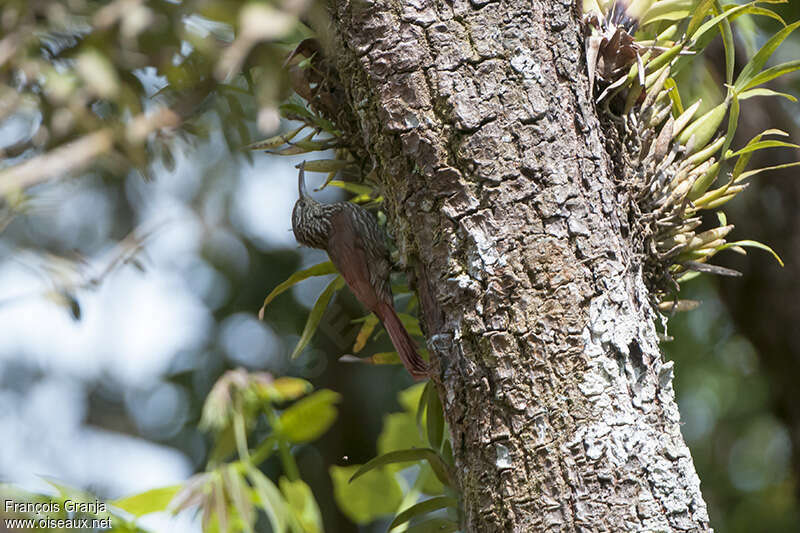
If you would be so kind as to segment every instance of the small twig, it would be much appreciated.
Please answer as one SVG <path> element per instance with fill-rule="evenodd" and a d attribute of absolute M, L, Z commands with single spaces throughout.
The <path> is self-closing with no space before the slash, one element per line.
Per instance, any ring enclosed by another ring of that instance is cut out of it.
<path fill-rule="evenodd" d="M 133 230 L 117 244 L 107 265 L 96 276 L 91 276 L 84 272 L 75 272 L 72 278 L 79 280 L 71 282 L 67 280 L 63 283 L 58 283 L 54 281 L 52 276 L 55 272 L 45 275 L 36 267 L 20 260 L 17 254 L 11 258 L 41 278 L 50 285 L 49 289 L 41 291 L 34 291 L 0 299 L 0 307 L 27 299 L 40 297 L 55 293 L 60 294 L 70 294 L 80 290 L 95 288 L 121 265 L 131 261 L 134 257 L 142 251 L 146 240 L 152 236 L 165 223 L 161 223 L 149 230 L 141 232 L 139 228 Z M 81 262 L 78 260 L 70 260 L 58 257 L 73 264 Z M 84 263 L 85 268 L 89 268 L 89 264 Z M 47 270 L 46 266 L 41 268 Z"/>
<path fill-rule="evenodd" d="M 59 178 L 87 167 L 96 158 L 112 150 L 114 142 L 114 134 L 112 128 L 104 128 L 6 169 L 0 171 L 0 198 L 53 179 Z M 178 114 L 167 108 L 162 107 L 154 112 L 137 116 L 126 126 L 125 135 L 130 142 L 142 142 L 151 132 L 177 126 L 181 120 Z"/>

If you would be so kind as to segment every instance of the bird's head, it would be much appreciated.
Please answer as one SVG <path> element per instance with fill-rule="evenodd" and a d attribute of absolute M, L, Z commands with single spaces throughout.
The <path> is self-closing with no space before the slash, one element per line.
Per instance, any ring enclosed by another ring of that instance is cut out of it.
<path fill-rule="evenodd" d="M 308 193 L 305 186 L 304 173 L 305 161 L 299 165 L 298 186 L 299 197 L 294 206 L 292 216 L 292 229 L 298 243 L 309 247 L 325 249 L 331 229 L 330 224 L 330 215 L 322 204 L 313 199 Z"/>

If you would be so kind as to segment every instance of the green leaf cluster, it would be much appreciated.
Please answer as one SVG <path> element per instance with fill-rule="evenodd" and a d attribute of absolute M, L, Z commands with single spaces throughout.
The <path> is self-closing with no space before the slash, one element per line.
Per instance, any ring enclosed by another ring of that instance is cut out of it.
<path fill-rule="evenodd" d="M 378 456 L 362 465 L 332 466 L 330 470 L 338 505 L 347 516 L 356 523 L 365 524 L 391 514 L 396 515 L 389 530 L 413 524 L 405 531 L 456 531 L 458 527 L 458 499 L 453 478 L 453 458 L 439 397 L 431 382 L 416 385 L 401 392 L 398 399 L 404 411 L 385 415 L 383 429 L 378 439 Z M 416 467 L 413 472 L 408 470 L 411 465 Z M 409 476 L 413 476 L 413 482 L 409 482 Z"/>
<path fill-rule="evenodd" d="M 299 339 L 291 354 L 290 359 L 298 357 L 309 344 L 318 328 L 328 306 L 334 295 L 345 287 L 345 281 L 330 261 L 326 261 L 294 273 L 267 295 L 257 316 L 263 321 L 266 308 L 275 298 L 297 284 L 309 278 L 337 274 L 328 284 L 315 302 L 307 318 L 306 323 Z M 362 324 L 351 351 L 355 354 L 360 353 L 366 346 L 369 340 L 377 338 L 383 330 L 377 328 L 379 321 L 375 315 L 371 313 L 354 321 Z M 371 364 L 401 364 L 397 352 L 378 352 L 366 357 L 357 357 L 350 355 L 343 356 L 340 360 L 346 362 L 355 362 Z M 408 331 L 413 335 L 422 336 L 418 318 L 407 313 L 398 313 L 401 320 Z M 417 305 L 416 296 L 405 285 L 393 287 L 393 293 L 398 297 L 410 296 L 406 309 L 411 312 Z"/>
<path fill-rule="evenodd" d="M 737 276 L 735 271 L 707 264 L 716 253 L 728 249 L 741 253 L 748 247 L 767 250 L 783 265 L 777 254 L 768 246 L 751 240 L 727 241 L 725 236 L 735 228 L 726 221 L 716 228 L 698 230 L 706 211 L 719 209 L 748 187 L 747 180 L 765 171 L 800 165 L 794 162 L 746 171 L 753 153 L 770 148 L 799 148 L 797 144 L 770 137 L 785 137 L 787 133 L 770 128 L 757 135 L 740 149 L 731 148 L 738 125 L 741 102 L 757 96 L 779 96 L 796 103 L 795 96 L 763 87 L 765 83 L 800 69 L 800 61 L 794 60 L 767 67 L 768 62 L 778 47 L 800 26 L 800 22 L 787 25 L 780 16 L 764 5 L 785 3 L 787 0 L 755 0 L 741 4 L 724 4 L 717 0 L 638 0 L 626 8 L 627 15 L 638 22 L 638 29 L 630 42 L 611 37 L 626 33 L 629 26 L 617 25 L 609 17 L 613 3 L 602 0 L 588 0 L 583 3 L 587 22 L 593 28 L 586 47 L 599 62 L 606 61 L 616 53 L 627 53 L 633 58 L 616 80 L 610 80 L 598 99 L 603 102 L 603 112 L 619 127 L 629 153 L 622 158 L 632 162 L 634 190 L 643 238 L 642 246 L 648 258 L 646 272 L 663 310 L 693 309 L 694 303 L 677 301 L 675 286 L 703 272 Z M 680 73 L 701 54 L 718 34 L 726 52 L 724 99 L 699 115 L 700 100 L 685 108 L 681 102 Z M 783 26 L 765 44 L 755 51 L 736 77 L 732 21 L 744 21 L 749 16 L 769 17 Z M 623 50 L 611 50 L 611 41 L 626 43 Z M 720 132 L 727 116 L 727 128 Z M 720 212 L 720 221 L 727 218 Z"/>
<path fill-rule="evenodd" d="M 111 502 L 113 506 L 137 518 L 151 513 L 166 511 L 176 513 L 188 509 L 197 509 L 202 515 L 204 532 L 254 532 L 259 514 L 264 516 L 275 533 L 321 533 L 323 529 L 322 518 L 311 488 L 301 478 L 291 448 L 316 440 L 331 427 L 337 415 L 338 394 L 327 389 L 311 392 L 311 385 L 301 379 L 284 377 L 275 379 L 265 373 L 250 373 L 238 369 L 229 371 L 219 379 L 209 394 L 203 411 L 202 426 L 211 431 L 215 438 L 207 470 L 194 476 L 181 486 L 159 488 Z M 284 473 L 275 481 L 265 475 L 259 467 L 275 455 Z"/>

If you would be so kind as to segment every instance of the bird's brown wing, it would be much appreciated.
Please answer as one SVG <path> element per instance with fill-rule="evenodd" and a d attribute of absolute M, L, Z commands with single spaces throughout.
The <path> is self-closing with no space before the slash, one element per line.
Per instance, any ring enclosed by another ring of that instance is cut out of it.
<path fill-rule="evenodd" d="M 391 290 L 388 285 L 389 269 L 388 261 L 383 255 L 385 251 L 380 241 L 373 242 L 374 249 L 372 255 L 367 251 L 366 246 L 361 237 L 362 231 L 357 231 L 353 224 L 357 217 L 344 211 L 332 215 L 331 221 L 334 229 L 329 238 L 327 251 L 331 260 L 336 266 L 359 301 L 378 316 L 386 329 L 403 363 L 414 379 L 426 378 L 428 370 L 426 364 L 417 351 L 416 346 L 392 306 Z M 375 232 L 369 238 L 377 239 L 381 235 Z M 377 284 L 381 284 L 380 289 L 374 289 Z M 370 277 L 371 267 L 374 275 Z M 369 258 L 375 263 L 370 265 Z"/>
<path fill-rule="evenodd" d="M 371 311 L 378 305 L 379 299 L 370 281 L 370 275 L 367 257 L 362 240 L 353 226 L 352 219 L 343 211 L 333 215 L 331 219 L 332 225 L 336 230 L 332 231 L 328 243 L 327 251 L 331 260 L 340 272 L 358 300 Z"/>

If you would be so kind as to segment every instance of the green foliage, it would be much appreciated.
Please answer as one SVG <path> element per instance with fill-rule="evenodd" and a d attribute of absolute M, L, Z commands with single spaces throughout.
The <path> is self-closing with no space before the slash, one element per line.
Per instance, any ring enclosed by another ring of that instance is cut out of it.
<path fill-rule="evenodd" d="M 441 457 L 435 450 L 428 448 L 410 448 L 412 449 L 399 450 L 388 452 L 373 459 L 363 465 L 354 473 L 350 479 L 351 482 L 372 469 L 392 464 L 427 461 L 435 474 L 441 483 L 448 486 L 454 485 L 452 476 L 447 465 Z"/>
<path fill-rule="evenodd" d="M 729 249 L 745 254 L 746 246 L 767 250 L 783 264 L 771 247 L 749 240 L 726 242 L 726 236 L 735 226 L 724 224 L 718 228 L 699 230 L 704 212 L 721 208 L 747 187 L 745 180 L 764 171 L 800 165 L 798 161 L 744 172 L 753 152 L 770 148 L 798 148 L 795 144 L 763 137 L 785 133 L 769 128 L 740 149 L 731 149 L 738 126 L 741 101 L 757 96 L 781 96 L 796 102 L 796 97 L 759 87 L 763 84 L 800 69 L 800 63 L 796 60 L 765 68 L 777 48 L 800 26 L 800 22 L 786 25 L 778 14 L 760 4 L 779 4 L 786 0 L 756 0 L 740 5 L 723 5 L 717 0 L 665 0 L 636 2 L 626 8 L 626 16 L 639 23 L 635 35 L 626 35 L 632 25 L 624 18 L 611 20 L 611 2 L 588 0 L 584 4 L 585 17 L 593 32 L 586 40 L 591 74 L 607 85 L 598 99 L 623 139 L 622 159 L 630 162 L 631 176 L 620 176 L 632 190 L 640 231 L 633 232 L 641 241 L 648 281 L 663 311 L 693 308 L 694 304 L 678 302 L 675 287 L 702 271 L 735 276 L 735 271 L 706 264 L 718 252 Z M 715 34 L 720 34 L 725 52 L 725 98 L 698 116 L 699 99 L 684 111 L 677 75 L 708 46 Z M 747 15 L 772 18 L 784 26 L 756 51 L 734 79 L 735 59 L 731 22 Z M 728 119 L 724 135 L 718 134 L 726 115 Z M 617 69 L 610 72 L 606 64 L 611 62 Z M 618 65 L 619 56 L 631 58 Z"/>
<path fill-rule="evenodd" d="M 423 501 L 408 508 L 397 515 L 390 525 L 390 530 L 407 522 L 413 518 L 427 514 L 441 509 L 452 508 L 456 508 L 458 504 L 457 499 L 444 496 L 438 496 Z"/>
<path fill-rule="evenodd" d="M 279 433 L 292 443 L 301 443 L 315 440 L 328 430 L 335 420 L 337 413 L 334 404 L 338 402 L 340 398 L 339 394 L 329 390 L 321 390 L 297 402 L 283 412 L 279 418 L 280 426 Z"/>
<path fill-rule="evenodd" d="M 339 401 L 339 395 L 329 390 L 321 390 L 309 395 L 310 385 L 305 381 L 295 378 L 272 379 L 270 375 L 233 370 L 223 375 L 209 394 L 203 413 L 203 426 L 215 432 L 217 440 L 207 471 L 191 478 L 171 500 L 170 509 L 176 512 L 189 508 L 199 507 L 202 513 L 204 531 L 254 532 L 258 509 L 264 514 L 274 532 L 313 533 L 322 531 L 322 521 L 317 503 L 308 485 L 299 478 L 299 471 L 291 452 L 291 446 L 315 440 L 331 427 L 338 413 L 334 405 Z M 280 477 L 277 484 L 260 471 L 259 465 L 276 453 L 285 475 Z M 156 496 L 139 495 L 122 500 L 126 505 L 148 510 L 141 500 L 155 499 L 163 503 L 171 489 L 152 492 Z M 259 421 L 268 425 L 269 430 L 260 436 L 259 444 L 251 450 L 250 443 Z M 223 462 L 235 449 L 238 456 L 235 461 Z M 301 398 L 284 409 L 279 406 Z"/>
<path fill-rule="evenodd" d="M 295 359 L 302 351 L 310 341 L 320 322 L 330 301 L 335 293 L 345 287 L 345 279 L 340 275 L 333 279 L 320 295 L 312 308 L 299 341 L 289 358 Z"/>
<path fill-rule="evenodd" d="M 246 148 L 254 134 L 272 135 L 280 125 L 278 103 L 290 96 L 290 81 L 283 63 L 291 46 L 309 33 L 299 16 L 317 9 L 315 2 L 170 0 L 136 1 L 3 0 L 0 12 L 0 120 L 4 136 L 0 157 L 0 234 L 20 217 L 26 223 L 43 208 L 38 198 L 56 189 L 47 185 L 81 175 L 105 184 L 119 185 L 133 170 L 148 179 L 162 168 L 174 170 L 177 154 L 220 133 L 231 154 L 253 160 Z M 113 269 L 128 264 L 142 268 L 135 256 L 146 236 L 129 229 L 129 237 L 120 240 L 120 252 L 101 275 L 92 272 L 81 250 L 31 249 L 47 267 L 41 270 L 51 286 L 39 294 L 58 304 L 77 322 L 83 315 L 77 292 L 95 288 Z M 329 122 L 317 116 L 313 123 L 330 130 Z M 272 141 L 278 146 L 294 138 L 291 134 Z M 123 213 L 115 222 L 130 225 Z"/>
<path fill-rule="evenodd" d="M 142 530 L 125 516 L 136 518 L 157 512 L 176 512 L 199 507 L 203 518 L 203 530 L 209 532 L 254 532 L 258 509 L 263 513 L 275 533 L 322 533 L 323 527 L 319 508 L 310 487 L 299 478 L 298 469 L 288 448 L 294 443 L 307 442 L 319 436 L 329 427 L 336 415 L 334 405 L 339 396 L 331 391 L 321 390 L 300 400 L 282 411 L 277 406 L 305 394 L 308 389 L 304 381 L 291 378 L 282 378 L 272 381 L 267 374 L 251 374 L 235 369 L 223 376 L 209 395 L 204 412 L 206 427 L 212 429 L 218 438 L 226 434 L 231 421 L 242 420 L 247 430 L 234 436 L 240 451 L 238 460 L 222 464 L 211 462 L 207 471 L 194 476 L 181 486 L 157 488 L 111 502 L 107 509 L 86 515 L 96 518 L 110 518 L 113 532 L 137 532 Z M 60 511 L 52 513 L 54 518 L 66 518 L 64 501 L 95 503 L 97 499 L 92 495 L 48 479 L 56 491 L 54 496 L 35 495 L 10 487 L 3 487 L 3 494 L 16 501 L 60 502 Z M 280 477 L 277 485 L 258 468 L 277 449 L 285 475 Z M 248 447 L 247 438 L 260 414 L 272 428 L 251 453 Z M 225 408 L 211 405 L 226 402 Z"/>
<path fill-rule="evenodd" d="M 283 476 L 280 480 L 280 488 L 288 504 L 292 514 L 295 518 L 305 533 L 321 533 L 323 529 L 322 517 L 319 509 L 310 487 L 303 481 L 299 479 L 292 481 Z"/>
<path fill-rule="evenodd" d="M 365 464 L 331 468 L 337 502 L 345 514 L 357 523 L 365 524 L 389 514 L 397 514 L 392 528 L 418 518 L 431 518 L 424 516 L 444 508 L 451 516 L 457 513 L 457 496 L 452 476 L 453 466 L 449 440 L 444 438 L 446 428 L 441 412 L 438 396 L 432 384 L 428 382 L 415 385 L 399 393 L 398 400 L 405 410 L 385 416 L 383 429 L 378 438 L 378 456 Z M 412 487 L 404 490 L 408 466 L 416 466 L 416 477 Z M 372 502 L 376 494 L 398 495 L 385 503 L 365 505 L 364 501 Z M 434 518 L 430 525 L 441 525 L 441 518 Z M 424 520 L 413 527 L 427 527 Z M 425 494 L 433 498 L 418 501 Z M 451 519 L 446 521 L 455 524 Z"/>
<path fill-rule="evenodd" d="M 311 341 L 323 318 L 326 310 L 333 296 L 345 286 L 345 280 L 338 274 L 326 287 L 315 302 L 308 316 L 301 336 L 290 357 L 292 359 L 298 357 Z M 303 270 L 296 272 L 270 292 L 258 313 L 260 319 L 264 319 L 265 308 L 278 296 L 296 284 L 311 277 L 329 275 L 337 272 L 331 261 L 326 261 Z M 383 331 L 376 328 L 379 322 L 375 315 L 371 314 L 362 319 L 362 324 L 353 347 L 353 352 L 358 353 L 363 350 L 370 339 L 378 336 Z M 373 364 L 401 364 L 396 352 L 378 352 L 369 356 L 358 358 L 348 355 L 343 356 L 339 361 L 350 362 L 357 362 Z M 397 313 L 409 333 L 413 335 L 422 336 L 418 318 L 407 313 Z M 401 287 L 394 290 L 396 296 L 401 297 L 411 293 L 407 287 Z"/>
<path fill-rule="evenodd" d="M 296 284 L 310 277 L 327 275 L 337 273 L 335 266 L 329 261 L 327 261 L 294 273 L 286 280 L 275 288 L 265 299 L 259 312 L 259 319 L 263 320 L 265 308 L 275 298 Z"/>
<path fill-rule="evenodd" d="M 358 524 L 370 523 L 376 519 L 394 513 L 403 502 L 403 492 L 397 478 L 394 473 L 386 469 L 376 469 L 359 478 L 355 483 L 348 482 L 360 466 L 337 466 L 333 465 L 329 470 L 334 486 L 334 493 L 338 506 L 349 519 Z"/>
<path fill-rule="evenodd" d="M 40 117 L 36 129 L 5 152 L 13 157 L 24 154 L 25 159 L 0 170 L 0 199 L 5 200 L 37 184 L 89 169 L 123 175 L 126 167 L 133 167 L 148 176 L 150 163 L 159 158 L 169 167 L 176 137 L 191 140 L 209 130 L 202 116 L 208 109 L 220 117 L 226 142 L 233 148 L 249 143 L 248 117 L 255 116 L 259 128 L 266 133 L 278 127 L 277 103 L 289 95 L 281 60 L 288 50 L 280 41 L 298 40 L 305 31 L 297 18 L 305 3 L 169 1 L 137 2 L 40 2 L 9 0 L 2 7 L 3 62 L 0 66 L 0 94 L 6 103 L 0 112 L 0 122 L 13 117 Z M 161 88 L 153 95 L 142 71 L 149 67 L 161 79 Z M 258 104 L 254 113 L 241 103 L 242 94 Z"/>
<path fill-rule="evenodd" d="M 137 518 L 152 513 L 166 510 L 169 504 L 181 488 L 179 485 L 174 486 L 158 488 L 117 500 L 111 502 L 113 506 L 126 512 Z"/>

